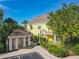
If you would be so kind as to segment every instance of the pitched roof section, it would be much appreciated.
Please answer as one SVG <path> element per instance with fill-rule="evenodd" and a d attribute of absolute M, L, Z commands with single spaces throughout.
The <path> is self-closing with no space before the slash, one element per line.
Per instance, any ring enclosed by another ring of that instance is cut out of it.
<path fill-rule="evenodd" d="M 43 23 L 45 23 L 49 20 L 48 17 L 50 15 L 46 14 L 45 15 L 39 16 L 32 20 L 30 23 L 31 24 Z"/>
<path fill-rule="evenodd" d="M 14 30 L 9 36 L 20 36 L 29 35 L 29 33 L 20 29 L 16 29 L 18 30 Z"/>

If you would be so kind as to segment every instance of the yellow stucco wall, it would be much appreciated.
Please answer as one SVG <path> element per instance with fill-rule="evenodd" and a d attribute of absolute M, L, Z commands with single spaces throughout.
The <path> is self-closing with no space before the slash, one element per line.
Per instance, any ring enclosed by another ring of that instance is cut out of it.
<path fill-rule="evenodd" d="M 52 35 L 46 35 L 46 37 L 48 40 L 48 42 L 53 42 L 53 40 L 54 36 Z"/>
<path fill-rule="evenodd" d="M 46 23 L 39 23 L 37 24 L 31 24 L 33 28 L 34 29 L 30 29 L 30 25 L 28 23 L 27 28 L 28 30 L 35 35 L 39 35 L 37 34 L 41 31 L 40 30 L 44 30 L 43 29 L 47 31 L 48 31 L 48 28 L 46 27 Z M 39 31 L 38 26 L 41 26 L 41 28 Z"/>
<path fill-rule="evenodd" d="M 45 29 L 43 30 L 48 31 L 49 31 L 47 27 L 46 28 L 46 23 L 40 23 L 38 24 L 31 24 L 33 28 L 34 29 L 30 29 L 29 26 L 29 24 L 27 27 L 30 32 L 34 34 L 32 35 L 39 35 L 37 34 L 41 31 L 38 29 L 38 26 L 41 26 L 41 30 Z M 47 38 L 49 42 L 53 42 L 53 35 L 46 35 L 46 39 Z"/>

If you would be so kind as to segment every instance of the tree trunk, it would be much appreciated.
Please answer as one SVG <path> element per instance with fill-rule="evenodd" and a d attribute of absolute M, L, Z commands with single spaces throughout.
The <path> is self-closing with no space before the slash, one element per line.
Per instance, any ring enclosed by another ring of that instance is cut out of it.
<path fill-rule="evenodd" d="M 65 39 L 65 37 L 63 35 L 62 38 L 63 42 Z"/>
<path fill-rule="evenodd" d="M 67 44 L 68 46 L 68 50 L 70 46 L 69 46 L 72 41 L 72 32 L 69 32 L 68 37 Z"/>
<path fill-rule="evenodd" d="M 72 32 L 69 32 L 69 33 L 68 37 L 70 42 L 72 41 Z"/>
<path fill-rule="evenodd" d="M 62 41 L 65 49 L 66 48 L 67 50 L 67 41 L 65 39 L 64 34 L 62 37 Z"/>

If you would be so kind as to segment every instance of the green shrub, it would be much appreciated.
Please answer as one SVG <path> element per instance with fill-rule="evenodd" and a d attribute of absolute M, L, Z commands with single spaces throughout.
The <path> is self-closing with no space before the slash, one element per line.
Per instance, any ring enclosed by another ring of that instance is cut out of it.
<path fill-rule="evenodd" d="M 3 50 L 3 45 L 4 44 L 0 43 L 0 53 L 1 53 L 5 52 L 3 51 L 4 49 Z"/>
<path fill-rule="evenodd" d="M 40 46 L 45 47 L 43 48 L 48 48 L 49 45 L 48 44 L 47 39 L 42 36 L 40 36 Z"/>
<path fill-rule="evenodd" d="M 43 47 L 45 47 L 45 42 L 41 42 L 40 45 Z"/>
<path fill-rule="evenodd" d="M 43 40 L 40 44 L 40 46 L 42 46 L 44 48 L 48 48 L 49 46 L 47 42 L 43 42 Z"/>
<path fill-rule="evenodd" d="M 35 43 L 37 40 L 37 36 L 35 35 L 33 35 L 32 38 Z"/>
<path fill-rule="evenodd" d="M 66 55 L 67 50 L 63 49 L 65 48 L 60 48 L 56 46 L 51 46 L 53 47 L 49 47 L 48 50 L 50 53 L 58 57 L 65 57 Z"/>
<path fill-rule="evenodd" d="M 79 55 L 79 45 L 78 44 L 72 48 L 72 52 L 73 51 L 75 55 Z"/>

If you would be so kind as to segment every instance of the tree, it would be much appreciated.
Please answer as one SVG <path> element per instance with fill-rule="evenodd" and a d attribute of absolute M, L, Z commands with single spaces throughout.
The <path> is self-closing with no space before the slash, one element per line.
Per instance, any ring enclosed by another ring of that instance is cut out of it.
<path fill-rule="evenodd" d="M 27 29 L 27 25 L 28 21 L 24 20 L 23 20 L 22 24 L 24 24 L 25 30 Z"/>
<path fill-rule="evenodd" d="M 14 19 L 10 18 L 6 18 L 4 21 L 3 32 L 4 36 L 3 34 L 3 42 L 5 46 L 5 53 L 6 51 L 6 39 L 11 32 L 16 29 L 20 29 L 24 30 L 24 27 L 23 27 L 18 24 L 17 23 Z"/>
<path fill-rule="evenodd" d="M 62 36 L 63 40 L 66 40 L 66 44 L 68 44 L 71 40 L 72 42 L 72 38 L 75 36 L 79 35 L 79 6 L 75 4 L 71 3 L 73 4 L 65 5 L 67 4 L 63 4 L 63 7 L 59 10 L 54 13 L 52 12 L 53 13 L 49 13 L 49 19 L 50 19 L 48 23 L 47 24 L 47 25 L 50 29 L 54 31 L 54 33 L 59 34 L 57 35 Z"/>
<path fill-rule="evenodd" d="M 5 35 L 3 36 L 7 37 L 9 34 L 10 33 L 15 29 L 17 28 L 17 23 L 14 19 L 10 18 L 6 18 L 4 21 L 4 31 Z"/>
<path fill-rule="evenodd" d="M 9 24 L 17 24 L 17 22 L 11 18 L 8 18 L 4 20 L 4 23 Z"/>
<path fill-rule="evenodd" d="M 4 10 L 0 9 L 0 41 L 2 38 L 1 39 L 2 35 L 1 32 L 2 32 L 3 20 L 3 11 Z"/>
<path fill-rule="evenodd" d="M 3 18 L 3 11 L 4 10 L 0 9 L 0 20 L 4 19 Z"/>
<path fill-rule="evenodd" d="M 4 47 L 4 52 L 6 52 L 6 39 L 11 32 L 15 29 L 16 29 L 17 22 L 11 18 L 8 18 L 4 20 L 4 25 L 1 27 L 3 27 L 1 32 L 2 34 L 2 42 L 4 46 L 3 49 Z"/>
<path fill-rule="evenodd" d="M 6 52 L 6 39 L 11 32 L 16 29 L 20 29 L 24 30 L 24 27 L 23 27 L 18 24 L 17 23 L 14 19 L 10 18 L 6 18 L 3 22 L 3 12 L 0 8 L 0 52 Z"/>
<path fill-rule="evenodd" d="M 3 52 L 4 48 L 3 39 L 3 24 L 4 26 L 3 21 L 3 11 L 4 10 L 0 9 L 0 53 Z"/>

